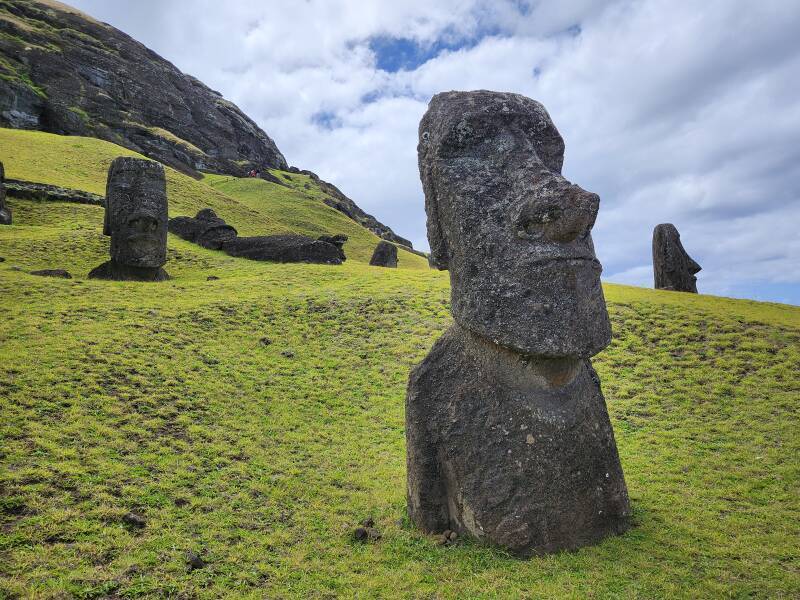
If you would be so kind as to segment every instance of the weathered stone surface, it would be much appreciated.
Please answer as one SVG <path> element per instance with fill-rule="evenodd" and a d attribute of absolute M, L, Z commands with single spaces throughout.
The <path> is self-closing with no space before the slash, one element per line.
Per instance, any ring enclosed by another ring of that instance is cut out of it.
<path fill-rule="evenodd" d="M 630 514 L 627 491 L 599 380 L 588 359 L 610 343 L 610 327 L 599 278 L 601 269 L 590 236 L 600 199 L 561 177 L 564 143 L 542 104 L 518 95 L 483 91 L 443 93 L 434 97 L 420 125 L 419 166 L 425 194 L 432 265 L 450 270 L 454 323 L 411 374 L 406 401 L 408 504 L 411 520 L 427 532 L 467 535 L 502 546 L 519 556 L 576 548 L 628 529 Z"/>
<path fill-rule="evenodd" d="M 667 223 L 658 225 L 654 228 L 652 247 L 654 274 L 654 284 L 657 289 L 697 293 L 696 275 L 701 269 L 700 265 L 691 258 L 682 246 L 679 232 L 673 224 Z"/>
<path fill-rule="evenodd" d="M 47 202 L 67 202 L 100 206 L 105 206 L 105 201 L 103 197 L 89 192 L 47 184 L 13 179 L 6 179 L 6 187 L 8 196 L 20 199 Z"/>
<path fill-rule="evenodd" d="M 71 275 L 68 271 L 61 269 L 45 269 L 41 270 L 31 271 L 31 275 L 51 277 L 61 278 L 66 279 L 72 279 Z"/>
<path fill-rule="evenodd" d="M 89 274 L 90 278 L 141 281 L 159 281 L 169 278 L 162 268 L 166 262 L 167 218 L 168 210 L 164 169 L 161 164 L 150 160 L 127 157 L 119 157 L 113 161 L 109 169 L 106 191 L 106 204 L 104 224 L 104 233 L 111 237 L 110 250 L 111 260 L 92 270 Z"/>
<path fill-rule="evenodd" d="M 217 216 L 213 209 L 207 208 L 200 210 L 194 218 L 181 216 L 170 219 L 168 227 L 170 232 L 175 234 L 182 238 L 207 248 L 217 250 L 222 248 L 225 242 L 235 239 L 238 235 L 236 229 Z"/>
<path fill-rule="evenodd" d="M 453 316 L 461 325 L 519 351 L 541 356 L 582 358 L 592 356 L 609 344 L 611 331 L 600 281 L 601 265 L 595 257 L 591 234 L 600 198 L 567 181 L 560 173 L 563 161 L 564 143 L 543 105 L 520 95 L 484 92 L 436 94 L 420 124 L 419 165 L 425 196 L 432 264 L 451 272 Z"/>
<path fill-rule="evenodd" d="M 120 264 L 110 260 L 91 270 L 88 276 L 91 279 L 122 281 L 157 282 L 170 279 L 168 273 L 162 268 L 139 267 Z"/>
<path fill-rule="evenodd" d="M 299 262 L 329 264 L 340 264 L 344 261 L 342 249 L 333 244 L 296 234 L 283 234 L 270 236 L 240 237 L 225 243 L 222 249 L 227 253 L 233 256 L 256 260 L 278 262 Z"/>
<path fill-rule="evenodd" d="M 0 225 L 10 225 L 12 222 L 12 214 L 10 209 L 5 205 L 6 193 L 5 180 L 4 167 L 2 162 L 0 162 Z"/>
<path fill-rule="evenodd" d="M 377 245 L 370 260 L 370 265 L 383 267 L 396 268 L 398 263 L 397 248 L 395 245 L 385 241 L 380 241 Z"/>
<path fill-rule="evenodd" d="M 324 235 L 317 238 L 320 241 L 328 243 L 333 245 L 337 247 L 339 251 L 339 256 L 342 261 L 346 261 L 346 256 L 343 249 L 344 245 L 348 239 L 348 236 L 341 234 L 336 234 L 332 236 Z"/>

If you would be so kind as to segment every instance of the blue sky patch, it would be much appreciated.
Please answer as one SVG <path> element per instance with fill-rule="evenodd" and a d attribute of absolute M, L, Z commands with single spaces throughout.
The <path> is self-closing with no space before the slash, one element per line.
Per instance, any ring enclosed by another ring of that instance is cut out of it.
<path fill-rule="evenodd" d="M 341 119 L 337 116 L 335 112 L 323 110 L 313 114 L 311 117 L 311 122 L 323 129 L 331 130 L 336 129 L 342 126 Z"/>

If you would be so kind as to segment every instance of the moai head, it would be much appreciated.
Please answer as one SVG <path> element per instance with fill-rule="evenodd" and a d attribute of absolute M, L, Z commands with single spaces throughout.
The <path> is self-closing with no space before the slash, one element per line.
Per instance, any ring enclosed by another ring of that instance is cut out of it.
<path fill-rule="evenodd" d="M 117 264 L 135 267 L 159 268 L 166 263 L 166 249 L 168 218 L 168 209 L 164 168 L 160 163 L 149 160 L 129 157 L 119 157 L 112 162 L 107 179 L 104 233 L 111 236 L 111 260 Z"/>
<path fill-rule="evenodd" d="M 656 289 L 664 289 L 697 293 L 696 275 L 701 269 L 700 265 L 689 256 L 682 245 L 679 232 L 673 224 L 668 223 L 655 226 L 653 234 L 653 258 L 655 285 Z"/>
<path fill-rule="evenodd" d="M 598 211 L 599 197 L 567 181 L 561 174 L 565 144 L 543 105 L 517 94 L 478 91 L 441 93 L 433 97 L 419 127 L 418 161 L 426 202 L 428 236 L 433 266 L 450 271 L 453 315 L 457 323 L 499 344 L 532 356 L 585 358 L 597 353 L 610 343 L 610 326 L 600 281 L 601 265 L 596 258 L 590 233 Z"/>

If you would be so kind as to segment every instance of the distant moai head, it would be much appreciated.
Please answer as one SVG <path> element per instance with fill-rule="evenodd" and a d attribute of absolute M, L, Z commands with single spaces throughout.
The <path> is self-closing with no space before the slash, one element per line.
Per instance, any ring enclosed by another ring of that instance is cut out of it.
<path fill-rule="evenodd" d="M 164 168 L 159 162 L 129 157 L 119 157 L 113 161 L 109 169 L 107 182 L 104 233 L 111 236 L 111 258 L 115 263 L 135 267 L 159 268 L 166 263 L 166 250 L 168 219 L 168 209 Z"/>
<path fill-rule="evenodd" d="M 701 270 L 701 266 L 688 255 L 681 242 L 679 232 L 672 223 L 658 224 L 654 230 L 652 244 L 655 288 L 669 290 L 697 293 L 696 274 Z"/>
<path fill-rule="evenodd" d="M 567 181 L 561 174 L 565 143 L 542 104 L 518 94 L 477 91 L 440 93 L 433 97 L 419 127 L 418 161 L 425 197 L 432 266 L 450 270 L 453 316 L 459 324 L 499 344 L 529 355 L 583 358 L 596 354 L 610 343 L 610 326 L 600 281 L 601 265 L 596 258 L 590 233 L 598 211 L 599 197 Z"/>

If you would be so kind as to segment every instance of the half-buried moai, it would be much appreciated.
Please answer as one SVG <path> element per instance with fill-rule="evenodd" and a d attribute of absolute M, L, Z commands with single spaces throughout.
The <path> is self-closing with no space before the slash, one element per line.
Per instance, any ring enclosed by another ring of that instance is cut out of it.
<path fill-rule="evenodd" d="M 396 268 L 398 264 L 398 260 L 397 247 L 392 243 L 382 240 L 377 244 L 369 263 L 372 266 L 376 266 L 392 268 Z"/>
<path fill-rule="evenodd" d="M 658 224 L 654 229 L 652 247 L 654 274 L 654 288 L 659 289 L 697 293 L 696 275 L 701 269 L 700 265 L 691 258 L 683 247 L 678 230 L 672 223 Z"/>
<path fill-rule="evenodd" d="M 164 168 L 159 162 L 129 157 L 119 157 L 113 161 L 109 169 L 106 191 L 104 233 L 111 237 L 110 250 L 111 260 L 93 269 L 89 274 L 89 278 L 140 281 L 161 281 L 170 278 L 162 267 L 166 262 L 168 210 Z"/>
<path fill-rule="evenodd" d="M 629 528 L 629 500 L 613 433 L 599 381 L 589 358 L 610 344 L 611 331 L 600 280 L 601 266 L 595 255 L 591 235 L 600 198 L 569 182 L 561 174 L 565 144 L 542 104 L 517 94 L 478 91 L 441 93 L 433 97 L 419 127 L 418 163 L 424 190 L 432 265 L 450 271 L 453 324 L 437 342 L 423 362 L 411 372 L 406 401 L 407 479 L 408 508 L 412 522 L 428 533 L 450 530 L 498 545 L 521 557 L 581 547 Z"/>
<path fill-rule="evenodd" d="M 12 214 L 10 209 L 5 205 L 6 193 L 4 174 L 4 167 L 2 162 L 0 162 L 0 225 L 12 225 Z"/>

